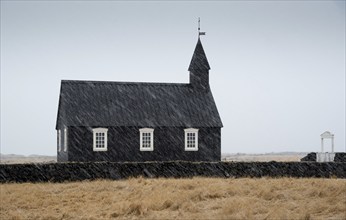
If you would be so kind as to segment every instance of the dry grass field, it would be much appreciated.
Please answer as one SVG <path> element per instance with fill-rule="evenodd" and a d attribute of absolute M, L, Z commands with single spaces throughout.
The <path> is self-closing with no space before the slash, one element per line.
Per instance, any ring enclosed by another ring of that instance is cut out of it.
<path fill-rule="evenodd" d="M 1 200 L 0 219 L 111 219 L 115 218 L 124 219 L 255 219 L 346 219 L 346 180 L 340 179 L 319 179 L 269 178 L 251 179 L 247 178 L 233 179 L 210 178 L 174 179 L 155 179 L 133 178 L 128 180 L 114 181 L 106 180 L 63 183 L 48 183 L 0 184 L 1 190 Z"/>

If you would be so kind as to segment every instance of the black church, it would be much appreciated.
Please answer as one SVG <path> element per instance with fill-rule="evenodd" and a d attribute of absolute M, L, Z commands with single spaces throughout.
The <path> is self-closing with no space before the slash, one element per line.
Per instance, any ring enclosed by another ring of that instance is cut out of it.
<path fill-rule="evenodd" d="M 189 68 L 190 78 L 190 83 L 149 83 L 71 80 L 62 80 L 61 85 L 56 126 L 57 134 L 57 162 L 76 161 L 109 161 L 113 162 L 132 161 L 140 162 L 147 161 L 221 161 L 221 130 L 223 126 L 209 85 L 209 73 L 210 67 L 199 37 Z"/>

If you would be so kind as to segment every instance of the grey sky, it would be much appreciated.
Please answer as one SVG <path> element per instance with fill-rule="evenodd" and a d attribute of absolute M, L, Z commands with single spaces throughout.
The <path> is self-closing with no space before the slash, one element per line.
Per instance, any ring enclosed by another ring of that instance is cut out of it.
<path fill-rule="evenodd" d="M 197 39 L 197 18 L 201 16 L 201 28 L 208 33 L 201 39 L 211 67 L 210 80 L 212 91 L 224 124 L 222 131 L 222 152 L 245 152 L 318 151 L 320 147 L 319 135 L 328 129 L 335 134 L 335 151 L 345 151 L 345 1 L 267 1 L 171 2 L 61 1 L 1 1 L 1 153 L 32 154 L 43 154 L 54 155 L 56 151 L 56 137 L 55 124 L 61 79 L 123 81 L 166 82 L 188 82 L 189 74 L 187 70 Z"/>

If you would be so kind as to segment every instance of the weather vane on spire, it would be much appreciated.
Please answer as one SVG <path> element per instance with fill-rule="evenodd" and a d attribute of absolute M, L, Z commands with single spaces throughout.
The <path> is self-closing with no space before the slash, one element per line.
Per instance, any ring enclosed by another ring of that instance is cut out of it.
<path fill-rule="evenodd" d="M 206 32 L 200 32 L 200 18 L 198 18 L 198 36 L 205 35 L 206 35 Z"/>

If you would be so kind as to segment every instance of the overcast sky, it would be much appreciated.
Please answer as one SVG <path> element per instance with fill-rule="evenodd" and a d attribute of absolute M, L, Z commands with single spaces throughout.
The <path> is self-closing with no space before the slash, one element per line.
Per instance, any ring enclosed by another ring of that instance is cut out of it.
<path fill-rule="evenodd" d="M 327 130 L 335 134 L 335 151 L 345 151 L 345 1 L 226 1 L 154 2 L 80 1 L 1 1 L 1 153 L 56 155 L 56 121 L 60 84 L 61 79 L 149 82 L 188 82 L 189 76 L 187 69 L 197 41 L 197 19 L 201 16 L 201 28 L 208 33 L 202 37 L 202 42 L 210 64 L 210 85 L 224 125 L 222 132 L 222 153 L 257 153 L 291 151 L 308 152 L 320 150 L 320 134 Z"/>

